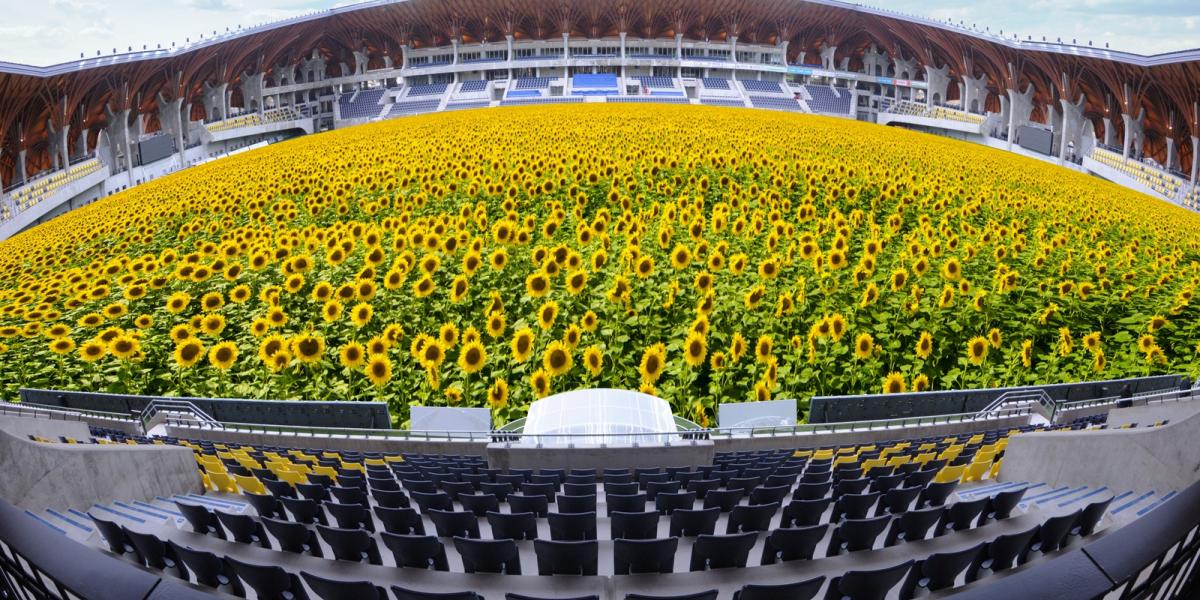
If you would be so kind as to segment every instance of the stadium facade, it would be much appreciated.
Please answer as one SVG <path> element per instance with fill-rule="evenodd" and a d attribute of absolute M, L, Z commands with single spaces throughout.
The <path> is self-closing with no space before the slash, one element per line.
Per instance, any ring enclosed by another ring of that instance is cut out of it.
<path fill-rule="evenodd" d="M 368 2 L 247 29 L 219 33 L 168 48 L 134 48 L 47 67 L 0 64 L 0 180 L 3 184 L 3 237 L 86 202 L 255 143 L 378 119 L 446 110 L 547 102 L 668 102 L 751 107 L 835 115 L 941 133 L 1053 161 L 1189 207 L 1195 207 L 1200 135 L 1200 49 L 1146 57 L 1097 46 L 1090 40 L 1036 40 L 838 2 L 798 0 L 698 2 L 405 0 Z"/>

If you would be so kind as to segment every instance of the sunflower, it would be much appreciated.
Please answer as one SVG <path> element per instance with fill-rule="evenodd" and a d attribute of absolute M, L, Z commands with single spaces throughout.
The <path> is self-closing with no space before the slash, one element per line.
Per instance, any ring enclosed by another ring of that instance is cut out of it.
<path fill-rule="evenodd" d="M 140 351 L 140 342 L 133 336 L 126 334 L 121 334 L 113 339 L 109 344 L 109 352 L 113 355 L 120 359 L 127 360 L 134 358 Z"/>
<path fill-rule="evenodd" d="M 987 338 L 992 347 L 997 349 L 1001 346 L 1002 338 L 1001 331 L 997 328 L 991 328 L 988 333 Z"/>
<path fill-rule="evenodd" d="M 967 344 L 967 357 L 970 362 L 975 365 L 980 365 L 986 360 L 990 346 L 990 341 L 985 337 L 981 336 L 977 336 L 970 339 Z"/>
<path fill-rule="evenodd" d="M 456 325 L 452 323 L 445 323 L 439 329 L 438 338 L 439 343 L 446 349 L 453 348 L 459 341 L 459 331 Z"/>
<path fill-rule="evenodd" d="M 873 338 L 869 333 L 864 332 L 859 334 L 855 340 L 854 351 L 855 357 L 861 360 L 865 360 L 871 356 L 875 346 Z"/>
<path fill-rule="evenodd" d="M 180 368 L 189 368 L 195 365 L 205 354 L 205 347 L 199 340 L 193 339 L 188 339 L 176 345 L 172 355 L 175 362 Z"/>
<path fill-rule="evenodd" d="M 770 392 L 770 388 L 765 381 L 759 381 L 755 383 L 753 390 L 753 400 L 756 401 L 761 402 L 770 400 L 771 395 Z"/>
<path fill-rule="evenodd" d="M 942 265 L 942 276 L 948 281 L 954 282 L 959 280 L 962 274 L 961 265 L 957 258 L 951 257 Z"/>
<path fill-rule="evenodd" d="M 368 303 L 364 302 L 360 302 L 350 309 L 350 320 L 355 327 L 361 328 L 368 324 L 372 318 L 373 310 L 372 306 Z"/>
<path fill-rule="evenodd" d="M 551 382 L 550 377 L 543 369 L 538 369 L 530 376 L 530 385 L 532 389 L 534 397 L 538 399 L 543 398 L 549 394 L 551 389 Z"/>
<path fill-rule="evenodd" d="M 593 377 L 597 377 L 602 373 L 603 367 L 603 353 L 599 346 L 593 345 L 585 349 L 583 356 L 585 366 L 588 371 Z"/>
<path fill-rule="evenodd" d="M 359 368 L 364 364 L 366 355 L 366 350 L 362 344 L 354 340 L 343 345 L 339 352 L 339 361 L 345 368 L 353 370 Z"/>
<path fill-rule="evenodd" d="M 1098 349 L 1093 354 L 1093 371 L 1098 372 L 1104 371 L 1107 365 L 1106 355 L 1102 349 Z"/>
<path fill-rule="evenodd" d="M 471 374 L 478 372 L 484 367 L 487 359 L 487 352 L 483 345 L 477 341 L 474 341 L 465 343 L 460 351 L 457 363 L 462 370 L 466 373 Z"/>
<path fill-rule="evenodd" d="M 89 328 L 96 327 L 104 323 L 104 316 L 95 312 L 91 312 L 80 317 L 77 321 L 77 326 L 84 328 Z"/>
<path fill-rule="evenodd" d="M 444 347 L 435 340 L 431 343 L 427 342 L 421 346 L 420 363 L 428 370 L 436 370 L 444 361 L 446 356 Z"/>
<path fill-rule="evenodd" d="M 432 294 L 436 290 L 436 285 L 431 277 L 426 275 L 413 284 L 412 290 L 414 295 L 418 298 L 425 298 Z"/>
<path fill-rule="evenodd" d="M 654 262 L 652 257 L 648 256 L 641 256 L 636 261 L 634 267 L 634 272 L 638 278 L 645 279 L 652 275 L 654 270 Z"/>
<path fill-rule="evenodd" d="M 89 363 L 94 362 L 105 356 L 108 352 L 108 347 L 106 343 L 97 339 L 93 339 L 83 343 L 78 349 L 80 358 L 84 361 Z"/>
<path fill-rule="evenodd" d="M 506 249 L 500 248 L 493 252 L 489 257 L 489 263 L 492 269 L 496 271 L 500 271 L 504 269 L 508 262 L 508 255 Z M 505 388 L 507 391 L 507 383 Z"/>
<path fill-rule="evenodd" d="M 539 271 L 531 274 L 526 277 L 525 283 L 527 295 L 533 298 L 539 298 L 544 296 L 550 292 L 551 288 L 550 278 L 543 272 Z"/>
<path fill-rule="evenodd" d="M 52 352 L 59 355 L 63 355 L 72 352 L 76 347 L 76 343 L 69 337 L 53 338 L 49 343 L 49 347 Z"/>
<path fill-rule="evenodd" d="M 343 305 L 337 300 L 330 299 L 323 304 L 321 312 L 322 318 L 326 323 L 331 323 L 340 319 L 343 309 Z"/>
<path fill-rule="evenodd" d="M 259 345 L 258 355 L 261 361 L 268 364 L 272 356 L 280 352 L 287 351 L 288 345 L 286 338 L 280 335 L 272 335 L 263 339 Z"/>
<path fill-rule="evenodd" d="M 270 327 L 270 323 L 264 318 L 256 318 L 251 322 L 250 329 L 251 334 L 256 337 L 261 337 L 269 331 Z"/>
<path fill-rule="evenodd" d="M 834 341 L 839 341 L 845 333 L 847 329 L 847 323 L 843 315 L 836 313 L 829 317 L 830 335 Z"/>
<path fill-rule="evenodd" d="M 210 313 L 203 317 L 199 330 L 204 334 L 210 336 L 215 336 L 220 334 L 226 327 L 226 321 L 224 316 L 218 313 Z"/>
<path fill-rule="evenodd" d="M 1100 349 L 1101 341 L 1101 334 L 1098 332 L 1092 332 L 1083 337 L 1082 344 L 1089 351 L 1094 353 L 1103 351 Z"/>
<path fill-rule="evenodd" d="M 191 327 L 185 324 L 174 325 L 170 331 L 169 336 L 172 341 L 177 344 L 193 338 L 194 333 Z"/>
<path fill-rule="evenodd" d="M 511 348 L 514 360 L 518 362 L 525 362 L 529 357 L 532 352 L 535 337 L 533 332 L 528 328 L 524 328 L 517 331 L 511 341 Z"/>
<path fill-rule="evenodd" d="M 666 362 L 666 346 L 660 343 L 651 346 L 644 351 L 639 368 L 639 372 L 643 382 L 652 384 L 657 381 L 662 374 L 664 370 Z"/>
<path fill-rule="evenodd" d="M 542 304 L 537 311 L 537 319 L 540 329 L 547 330 L 553 326 L 559 310 L 558 303 L 552 299 Z"/>
<path fill-rule="evenodd" d="M 886 394 L 905 393 L 906 389 L 905 380 L 902 374 L 895 372 L 891 372 L 885 377 L 883 384 L 883 393 Z"/>
<path fill-rule="evenodd" d="M 704 365 L 707 354 L 707 342 L 705 336 L 701 333 L 694 331 L 687 336 L 684 342 L 684 357 L 687 363 L 694 368 Z"/>
<path fill-rule="evenodd" d="M 765 364 L 772 355 L 773 345 L 773 341 L 771 335 L 761 335 L 756 342 L 755 347 L 755 357 L 758 362 Z"/>
<path fill-rule="evenodd" d="M 1163 328 L 1168 322 L 1166 318 L 1160 315 L 1154 315 L 1147 321 L 1147 329 L 1149 333 L 1154 333 Z"/>
<path fill-rule="evenodd" d="M 680 244 L 675 246 L 670 255 L 672 267 L 677 270 L 681 270 L 685 268 L 690 264 L 692 257 L 691 252 L 687 246 Z"/>
<path fill-rule="evenodd" d="M 1026 339 L 1022 342 L 1020 355 L 1023 367 L 1028 368 L 1032 367 L 1033 353 L 1033 343 L 1031 339 Z"/>
<path fill-rule="evenodd" d="M 501 410 L 507 407 L 508 403 L 508 384 L 506 380 L 502 379 L 496 379 L 490 387 L 488 391 L 488 401 L 489 407 L 495 410 Z"/>
<path fill-rule="evenodd" d="M 930 379 L 923 373 L 916 376 L 912 381 L 912 388 L 914 392 L 922 392 L 930 389 Z"/>
<path fill-rule="evenodd" d="M 304 363 L 314 363 L 320 361 L 325 350 L 325 342 L 324 338 L 311 332 L 304 332 L 292 338 L 291 343 L 291 351 L 295 358 Z"/>
<path fill-rule="evenodd" d="M 236 286 L 230 290 L 229 297 L 230 301 L 236 304 L 242 304 L 249 300 L 251 296 L 251 290 L 249 286 L 245 284 Z"/>
<path fill-rule="evenodd" d="M 43 333 L 49 338 L 54 339 L 64 338 L 71 333 L 70 327 L 62 323 L 57 323 L 45 329 Z"/>
<path fill-rule="evenodd" d="M 460 274 L 453 279 L 450 288 L 450 300 L 455 303 L 462 301 L 466 296 L 469 290 L 469 285 L 466 276 Z"/>
<path fill-rule="evenodd" d="M 235 344 L 229 341 L 222 341 L 213 346 L 208 353 L 208 358 L 211 365 L 221 370 L 226 370 L 230 368 L 236 360 L 238 354 L 238 350 Z"/>
<path fill-rule="evenodd" d="M 225 301 L 220 292 L 210 292 L 203 295 L 201 299 L 201 306 L 203 310 L 209 312 L 218 310 L 224 307 Z"/>
<path fill-rule="evenodd" d="M 918 339 L 916 346 L 916 356 L 922 360 L 928 359 L 933 350 L 933 339 L 931 334 L 927 331 L 922 331 Z"/>
<path fill-rule="evenodd" d="M 152 316 L 148 314 L 142 314 L 134 319 L 134 326 L 139 329 L 146 329 L 150 328 L 153 324 L 154 320 Z"/>
<path fill-rule="evenodd" d="M 729 352 L 731 362 L 737 363 L 744 354 L 747 346 L 747 341 L 740 332 L 735 332 L 731 340 Z"/>
<path fill-rule="evenodd" d="M 373 355 L 368 358 L 364 367 L 364 372 L 375 387 L 382 387 L 388 383 L 392 376 L 392 364 L 389 358 L 385 355 Z M 432 346 L 436 347 L 436 343 Z"/>
<path fill-rule="evenodd" d="M 584 331 L 591 333 L 597 329 L 598 323 L 598 316 L 594 311 L 588 310 L 581 319 L 580 324 Z"/>
<path fill-rule="evenodd" d="M 556 340 L 549 343 L 544 352 L 542 363 L 544 371 L 552 377 L 560 376 L 569 372 L 573 365 L 573 360 L 570 347 L 561 341 Z"/>
<path fill-rule="evenodd" d="M 502 312 L 492 312 L 488 314 L 486 326 L 485 328 L 489 336 L 494 339 L 503 335 L 506 327 L 506 319 Z"/>
<path fill-rule="evenodd" d="M 587 281 L 587 272 L 582 270 L 576 270 L 568 274 L 565 282 L 567 291 L 573 295 L 577 295 L 582 292 L 586 285 Z"/>
<path fill-rule="evenodd" d="M 272 327 L 280 327 L 286 324 L 288 320 L 288 316 L 281 307 L 273 306 L 268 309 L 265 318 Z"/>
<path fill-rule="evenodd" d="M 119 302 L 107 305 L 102 311 L 105 317 L 110 320 L 119 318 L 128 313 L 128 308 L 126 304 Z"/>
<path fill-rule="evenodd" d="M 165 304 L 165 309 L 172 314 L 177 314 L 185 310 L 191 299 L 190 295 L 184 292 L 175 292 L 168 297 Z"/>
<path fill-rule="evenodd" d="M 366 345 L 365 350 L 368 355 L 372 355 L 387 354 L 391 347 L 392 343 L 389 337 L 385 336 L 373 336 Z"/>

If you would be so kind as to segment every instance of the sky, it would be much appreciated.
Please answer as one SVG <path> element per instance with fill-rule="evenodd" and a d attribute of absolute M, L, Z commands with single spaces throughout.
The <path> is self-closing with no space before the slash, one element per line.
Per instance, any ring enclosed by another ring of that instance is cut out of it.
<path fill-rule="evenodd" d="M 114 49 L 170 47 L 172 43 L 241 25 L 245 27 L 350 3 L 344 0 L 59 0 L 0 0 L 0 61 L 43 66 L 95 55 L 97 50 L 109 55 Z M 871 0 L 864 3 L 877 7 L 937 19 L 949 19 L 1007 34 L 1018 33 L 1021 38 L 1077 40 L 1081 45 L 1091 41 L 1097 46 L 1144 54 L 1153 54 L 1200 47 L 1200 0 L 993 0 L 970 2 L 959 0 Z"/>

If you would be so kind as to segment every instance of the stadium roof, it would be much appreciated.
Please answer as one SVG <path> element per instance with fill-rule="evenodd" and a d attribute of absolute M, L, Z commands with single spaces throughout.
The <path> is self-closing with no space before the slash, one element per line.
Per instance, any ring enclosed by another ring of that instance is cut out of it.
<path fill-rule="evenodd" d="M 157 49 L 84 59 L 43 67 L 0 62 L 0 180 L 10 181 L 16 148 L 27 148 L 30 171 L 38 171 L 50 162 L 44 151 L 47 119 L 72 125 L 71 144 L 81 122 L 94 134 L 105 121 L 104 105 L 136 108 L 139 114 L 151 114 L 150 129 L 158 127 L 153 115 L 157 93 L 196 101 L 205 82 L 237 84 L 243 73 L 299 61 L 315 48 L 334 66 L 343 61 L 353 64 L 352 51 L 366 48 L 373 68 L 382 67 L 384 54 L 398 58 L 401 46 L 421 47 L 447 45 L 455 38 L 467 43 L 502 42 L 507 34 L 519 39 L 556 39 L 565 32 L 584 38 L 616 37 L 621 30 L 640 38 L 669 37 L 682 33 L 688 39 L 726 40 L 734 34 L 743 42 L 772 44 L 787 41 L 790 63 L 815 62 L 821 45 L 838 46 L 838 57 L 851 56 L 851 69 L 870 44 L 922 64 L 947 65 L 955 81 L 968 72 L 986 75 L 992 94 L 1033 85 L 1038 117 L 1044 105 L 1083 94 L 1087 97 L 1086 115 L 1096 123 L 1108 115 L 1119 129 L 1119 113 L 1146 110 L 1147 155 L 1165 155 L 1165 138 L 1200 134 L 1195 104 L 1200 98 L 1200 49 L 1147 56 L 1101 48 L 1019 40 L 925 18 L 833 0 L 635 0 L 374 0 L 231 32 L 171 49 Z M 999 101 L 993 94 L 988 107 L 998 111 Z"/>

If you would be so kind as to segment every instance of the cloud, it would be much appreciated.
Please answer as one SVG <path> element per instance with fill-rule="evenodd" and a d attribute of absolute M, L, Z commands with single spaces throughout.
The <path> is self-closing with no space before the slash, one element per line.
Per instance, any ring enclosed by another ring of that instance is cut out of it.
<path fill-rule="evenodd" d="M 184 5 L 194 9 L 210 11 L 226 11 L 226 12 L 238 10 L 241 7 L 237 4 L 228 0 L 185 0 Z"/>

